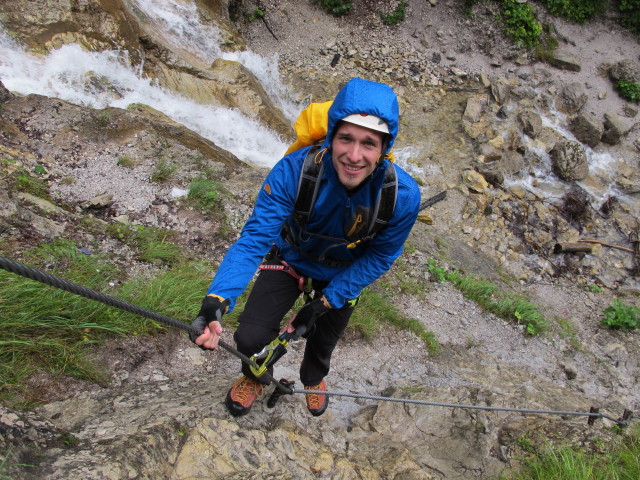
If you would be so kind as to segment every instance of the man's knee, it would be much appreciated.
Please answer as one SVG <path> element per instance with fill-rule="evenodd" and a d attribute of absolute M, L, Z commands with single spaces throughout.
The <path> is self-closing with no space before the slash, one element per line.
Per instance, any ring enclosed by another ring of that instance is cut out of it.
<path fill-rule="evenodd" d="M 234 335 L 234 339 L 236 343 L 238 350 L 248 355 L 255 353 L 277 336 L 278 331 L 260 326 L 255 324 L 240 323 Z"/>

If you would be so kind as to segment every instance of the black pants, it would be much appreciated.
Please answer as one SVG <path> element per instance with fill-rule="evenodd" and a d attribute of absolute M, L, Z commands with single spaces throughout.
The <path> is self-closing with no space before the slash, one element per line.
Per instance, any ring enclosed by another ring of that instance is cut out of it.
<path fill-rule="evenodd" d="M 275 270 L 261 270 L 250 294 L 244 310 L 239 317 L 239 325 L 234 335 L 238 350 L 248 356 L 255 354 L 279 335 L 283 318 L 301 295 L 297 280 L 287 272 Z M 353 306 L 339 309 L 332 309 L 317 320 L 315 332 L 306 340 L 304 355 L 300 370 L 300 380 L 304 386 L 317 386 L 329 372 L 331 355 L 339 339 L 342 335 L 353 311 Z M 321 295 L 328 282 L 313 282 L 315 295 Z M 242 362 L 242 373 L 250 378 L 256 378 L 252 373 L 249 366 Z M 268 263 L 280 263 L 275 260 Z M 268 372 L 273 375 L 272 369 Z"/>

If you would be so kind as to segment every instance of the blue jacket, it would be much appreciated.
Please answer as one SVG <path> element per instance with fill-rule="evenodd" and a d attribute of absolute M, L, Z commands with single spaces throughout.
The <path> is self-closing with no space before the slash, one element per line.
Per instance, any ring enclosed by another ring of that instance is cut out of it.
<path fill-rule="evenodd" d="M 420 194 L 416 182 L 403 170 L 394 164 L 398 180 L 398 188 L 394 213 L 387 225 L 372 239 L 350 249 L 346 247 L 347 242 L 340 243 L 324 237 L 345 238 L 345 226 L 350 224 L 358 211 L 373 206 L 379 194 L 389 160 L 383 159 L 366 182 L 350 196 L 341 184 L 333 167 L 329 150 L 322 159 L 325 165 L 316 202 L 304 229 L 313 233 L 295 247 L 281 234 L 284 224 L 296 225 L 292 218 L 301 169 L 310 146 L 296 151 L 282 158 L 272 169 L 263 183 L 252 214 L 246 223 L 239 238 L 228 250 L 207 292 L 231 300 L 230 311 L 235 305 L 235 300 L 246 288 L 264 257 L 274 243 L 278 246 L 284 259 L 300 274 L 329 283 L 324 292 L 325 298 L 333 307 L 340 308 L 388 270 L 403 250 L 403 245 L 417 217 L 420 201 Z M 375 115 L 385 120 L 389 127 L 390 137 L 385 154 L 391 149 L 398 132 L 398 104 L 395 94 L 387 85 L 355 78 L 346 84 L 338 94 L 329 111 L 328 133 L 323 147 L 330 147 L 334 131 L 339 120 L 353 113 L 365 113 Z M 336 267 L 309 259 L 303 252 L 317 257 L 326 252 L 326 258 L 351 265 Z"/>

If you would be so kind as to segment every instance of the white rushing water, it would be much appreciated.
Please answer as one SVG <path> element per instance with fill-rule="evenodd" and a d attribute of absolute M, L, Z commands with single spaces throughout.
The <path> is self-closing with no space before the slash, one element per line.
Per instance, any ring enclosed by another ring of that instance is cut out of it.
<path fill-rule="evenodd" d="M 142 76 L 140 70 L 130 66 L 128 51 L 87 52 L 77 45 L 66 45 L 45 56 L 36 56 L 25 51 L 0 29 L 0 79 L 9 90 L 22 94 L 36 94 L 59 98 L 72 103 L 99 109 L 107 106 L 124 108 L 133 103 L 146 104 L 160 111 L 245 161 L 262 166 L 272 166 L 282 155 L 288 146 L 274 132 L 234 110 L 200 104 L 154 85 L 153 81 Z M 196 56 L 200 63 L 209 65 L 217 58 L 239 61 L 259 79 L 266 90 L 293 122 L 297 107 L 286 98 L 286 92 L 278 77 L 277 57 L 263 58 L 251 52 L 222 53 L 219 47 L 220 35 L 215 26 L 200 24 L 194 4 L 168 0 L 131 0 L 137 13 L 145 18 L 145 26 L 153 27 L 172 48 L 177 45 Z M 110 88 L 97 88 L 90 78 L 98 78 Z"/>

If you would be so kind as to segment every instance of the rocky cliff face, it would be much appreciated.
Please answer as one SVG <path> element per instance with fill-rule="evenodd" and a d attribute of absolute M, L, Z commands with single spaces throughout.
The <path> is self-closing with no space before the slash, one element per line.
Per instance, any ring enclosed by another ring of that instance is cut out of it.
<path fill-rule="evenodd" d="M 440 356 L 430 357 L 411 334 L 389 329 L 371 344 L 351 338 L 339 346 L 329 383 L 331 389 L 436 402 L 586 411 L 594 404 L 617 413 L 638 407 L 638 339 L 599 330 L 597 317 L 616 292 L 637 290 L 638 176 L 634 105 L 603 114 L 586 111 L 590 90 L 575 81 L 554 82 L 550 69 L 509 50 L 507 57 L 530 66 L 530 73 L 501 70 L 490 75 L 445 65 L 452 47 L 439 58 L 424 46 L 451 33 L 414 30 L 406 44 L 397 32 L 369 25 L 379 17 L 326 24 L 316 8 L 269 1 L 268 20 L 278 32 L 283 72 L 294 97 L 330 98 L 343 80 L 356 74 L 390 82 L 399 93 L 403 115 L 399 154 L 423 185 L 425 198 L 447 189 L 447 199 L 428 209 L 415 228 L 403 261 L 412 281 L 430 287 L 419 296 L 398 292 L 397 306 L 435 332 L 444 347 Z M 29 412 L 0 409 L 0 452 L 11 450 L 11 474 L 18 478 L 76 479 L 167 478 L 369 478 L 373 479 L 490 478 L 518 461 L 523 437 L 539 443 L 545 438 L 589 445 L 613 438 L 608 420 L 589 427 L 585 419 L 489 412 L 334 397 L 329 412 L 319 419 L 307 415 L 301 396 L 286 397 L 272 410 L 260 401 L 248 417 L 232 419 L 221 404 L 239 365 L 223 353 L 204 353 L 172 332 L 157 340 L 118 340 L 96 353 L 111 375 L 108 385 L 96 386 L 43 375 L 32 380 L 33 390 L 45 392 L 46 403 Z M 240 162 L 235 156 L 148 106 L 94 110 L 58 99 L 8 92 L 0 83 L 0 148 L 3 174 L 0 178 L 0 230 L 3 254 L 18 255 L 28 247 L 62 237 L 98 246 L 135 271 L 150 268 L 132 257 L 125 243 L 105 234 L 103 226 L 133 224 L 162 227 L 176 232 L 178 244 L 216 263 L 247 217 L 265 171 Z M 95 51 L 123 47 L 132 61 L 163 86 L 199 101 L 236 108 L 289 140 L 292 127 L 257 79 L 240 64 L 219 59 L 206 65 L 192 53 L 170 46 L 160 31 L 151 28 L 137 2 L 125 0 L 4 2 L 0 7 L 1 22 L 35 52 L 45 52 L 73 42 Z M 575 329 L 571 339 L 553 329 L 550 338 L 526 338 L 520 328 L 487 314 L 446 285 L 428 283 L 427 258 L 445 257 L 447 264 L 501 283 L 505 275 L 514 276 L 513 293 L 525 293 Z M 242 50 L 246 42 L 265 52 L 276 47 L 260 22 L 233 25 L 227 17 L 229 2 L 198 1 L 198 15 L 220 28 L 222 49 Z M 174 194 L 204 170 L 212 171 L 228 191 L 218 212 L 205 216 Z M 8 188 L 25 171 L 47 186 L 48 198 Z M 301 346 L 295 345 L 279 366 L 278 374 L 295 379 Z M 555 245 L 584 243 L 596 239 L 588 252 L 553 254 Z M 90 88 L 111 89 L 105 79 L 88 74 Z M 617 61 L 612 75 L 632 75 L 633 67 Z M 608 294 L 596 295 L 583 287 L 593 284 L 609 287 Z M 594 163 L 595 154 L 614 158 L 604 168 Z M 410 2 L 416 19 L 429 4 Z M 305 32 L 315 45 L 298 51 Z M 370 34 L 364 44 L 356 41 L 365 27 Z M 566 130 L 574 135 L 567 147 Z M 162 171 L 171 181 L 157 180 Z"/>

